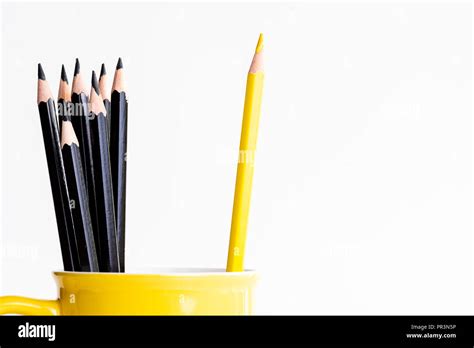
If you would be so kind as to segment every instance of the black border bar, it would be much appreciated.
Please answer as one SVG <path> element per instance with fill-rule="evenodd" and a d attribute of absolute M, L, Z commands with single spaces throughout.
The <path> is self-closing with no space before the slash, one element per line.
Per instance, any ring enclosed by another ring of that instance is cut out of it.
<path fill-rule="evenodd" d="M 474 347 L 474 316 L 269 316 L 223 317 L 216 316 L 200 317 L 173 317 L 135 316 L 119 317 L 97 316 L 56 317 L 30 316 L 2 316 L 0 320 L 0 347 L 4 348 L 17 345 L 29 345 L 37 343 L 50 345 L 61 344 L 131 344 L 135 345 L 156 344 L 279 344 L 294 344 L 298 343 L 351 345 L 358 344 L 422 345 L 428 347 L 441 345 Z M 19 330 L 28 327 L 32 335 L 43 332 L 47 336 L 44 328 L 36 325 L 54 325 L 54 342 L 49 337 L 19 337 Z"/>

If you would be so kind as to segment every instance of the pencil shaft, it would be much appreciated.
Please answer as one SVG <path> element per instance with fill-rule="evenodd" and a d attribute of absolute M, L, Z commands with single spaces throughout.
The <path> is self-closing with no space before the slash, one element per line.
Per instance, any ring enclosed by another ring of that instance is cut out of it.
<path fill-rule="evenodd" d="M 72 100 L 74 113 L 72 118 L 72 124 L 80 143 L 80 152 L 86 188 L 89 204 L 89 208 L 92 224 L 97 254 L 100 263 L 101 257 L 100 246 L 99 225 L 97 207 L 96 188 L 96 184 L 93 153 L 92 136 L 89 117 L 89 99 L 85 93 L 72 93 Z"/>
<path fill-rule="evenodd" d="M 125 268 L 125 238 L 126 194 L 127 150 L 128 104 L 125 92 L 112 91 L 111 103 L 112 105 L 110 146 L 111 166 L 114 197 L 114 202 L 116 210 L 117 233 L 120 265 L 123 272 Z"/>
<path fill-rule="evenodd" d="M 72 213 L 70 209 L 67 187 L 64 172 L 64 166 L 62 156 L 60 149 L 59 133 L 54 103 L 51 98 L 46 102 L 40 102 L 38 105 L 48 168 L 54 206 L 58 228 L 59 236 L 64 267 L 65 271 L 71 271 L 78 270 L 79 266 L 79 261 L 72 217 Z"/>
<path fill-rule="evenodd" d="M 83 128 L 84 128 L 83 123 L 89 114 L 88 109 L 88 105 L 89 101 L 87 96 L 83 93 L 78 94 L 76 93 L 72 93 L 71 99 L 73 106 L 73 111 L 71 115 L 71 121 L 74 129 L 81 145 L 81 158 L 85 172 L 86 168 L 86 157 L 85 147 L 83 146 L 85 138 L 84 139 Z M 87 184 L 88 178 L 86 174 L 85 179 Z"/>
<path fill-rule="evenodd" d="M 92 115 L 90 122 L 91 126 L 93 145 L 94 171 L 95 175 L 97 192 L 96 196 L 97 204 L 97 214 L 99 225 L 100 251 L 101 256 L 99 266 L 101 271 L 106 272 L 120 272 L 120 268 L 118 256 L 118 248 L 116 232 L 115 211 L 114 206 L 112 178 L 110 164 L 107 118 L 102 114 L 96 115 Z"/>
<path fill-rule="evenodd" d="M 90 215 L 89 206 L 80 154 L 80 149 L 75 143 L 63 145 L 62 151 L 64 162 L 65 170 L 74 222 L 80 265 L 80 271 L 87 272 L 98 272 L 99 268 L 95 245 L 91 218 Z"/>
<path fill-rule="evenodd" d="M 110 145 L 111 125 L 111 101 L 107 99 L 105 99 L 103 100 L 106 111 L 107 117 L 108 132 L 109 142 L 109 147 Z"/>

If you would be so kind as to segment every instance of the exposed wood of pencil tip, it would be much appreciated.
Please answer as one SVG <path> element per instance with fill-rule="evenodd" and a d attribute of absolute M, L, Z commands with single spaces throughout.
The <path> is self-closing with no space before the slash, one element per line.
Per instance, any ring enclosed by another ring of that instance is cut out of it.
<path fill-rule="evenodd" d="M 68 81 L 65 69 L 63 64 L 62 69 L 60 82 L 59 86 L 58 99 L 62 99 L 65 101 L 70 102 L 71 100 L 71 90 Z"/>
<path fill-rule="evenodd" d="M 75 70 L 74 71 L 74 76 L 72 84 L 72 93 L 80 94 L 83 93 L 86 95 L 88 94 L 86 88 L 86 86 L 83 80 L 82 75 L 80 71 L 80 64 L 78 59 L 76 58 Z"/>
<path fill-rule="evenodd" d="M 41 64 L 38 64 L 38 77 L 37 98 L 37 105 L 41 102 L 46 102 L 49 100 L 48 99 L 52 98 L 52 94 L 49 85 L 47 81 L 43 70 Z"/>
<path fill-rule="evenodd" d="M 100 114 L 101 113 L 105 116 L 107 116 L 105 107 L 103 103 L 103 100 L 100 94 L 97 80 L 95 72 L 93 70 L 92 77 L 92 86 L 90 96 L 90 111 L 96 115 Z"/>
<path fill-rule="evenodd" d="M 111 98 L 110 91 L 107 87 L 107 76 L 105 66 L 105 64 L 102 64 L 99 81 L 99 87 L 100 93 L 103 99 L 106 100 L 110 100 Z"/>
<path fill-rule="evenodd" d="M 71 122 L 69 121 L 62 121 L 61 140 L 61 148 L 63 148 L 65 144 L 71 146 L 72 144 L 73 143 L 79 146 L 79 142 L 76 135 L 73 127 Z"/>
<path fill-rule="evenodd" d="M 112 87 L 112 91 L 123 92 L 125 92 L 124 80 L 123 75 L 123 63 L 121 58 L 119 58 L 116 69 L 115 73 Z"/>
<path fill-rule="evenodd" d="M 264 47 L 263 38 L 263 34 L 260 34 L 258 42 L 256 47 L 254 56 L 252 62 L 250 66 L 249 73 L 253 73 L 262 72 L 264 71 L 263 58 Z"/>

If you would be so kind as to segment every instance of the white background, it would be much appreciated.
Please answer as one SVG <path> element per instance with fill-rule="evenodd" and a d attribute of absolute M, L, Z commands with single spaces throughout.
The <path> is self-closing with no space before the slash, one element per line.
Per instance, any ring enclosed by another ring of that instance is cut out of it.
<path fill-rule="evenodd" d="M 105 61 L 111 78 L 118 55 L 123 57 L 129 100 L 129 125 L 127 233 L 127 266 L 134 267 L 153 265 L 164 266 L 225 267 L 246 75 L 259 32 L 265 32 L 266 82 L 259 138 L 246 265 L 261 272 L 257 313 L 292 314 L 473 314 L 472 163 L 472 4 L 344 3 L 318 3 L 314 4 L 120 3 L 36 3 L 2 4 L 1 215 L 1 293 L 53 298 L 57 295 L 50 273 L 62 267 L 47 169 L 36 103 L 36 65 L 40 61 L 56 94 L 61 64 L 65 63 L 71 81 L 74 59 L 79 56 L 86 78 Z"/>

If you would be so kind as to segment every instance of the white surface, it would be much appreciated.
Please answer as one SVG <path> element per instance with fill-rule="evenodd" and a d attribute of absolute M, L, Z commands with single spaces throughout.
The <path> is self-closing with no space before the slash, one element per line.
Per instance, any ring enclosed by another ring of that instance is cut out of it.
<path fill-rule="evenodd" d="M 62 62 L 72 80 L 74 57 L 79 57 L 87 77 L 105 61 L 111 79 L 117 56 L 123 56 L 129 94 L 129 127 L 127 233 L 127 266 L 155 265 L 165 267 L 225 267 L 246 74 L 260 30 L 265 33 L 266 59 L 266 83 L 256 165 L 246 267 L 257 269 L 261 276 L 257 306 L 258 313 L 293 314 L 473 314 L 472 163 L 472 13 L 470 4 L 350 3 L 289 4 L 219 4 L 123 3 L 117 4 L 7 3 L 2 5 L 2 234 L 1 293 L 53 298 L 56 294 L 50 272 L 62 267 L 36 101 L 36 64 L 41 61 L 55 94 Z"/>

